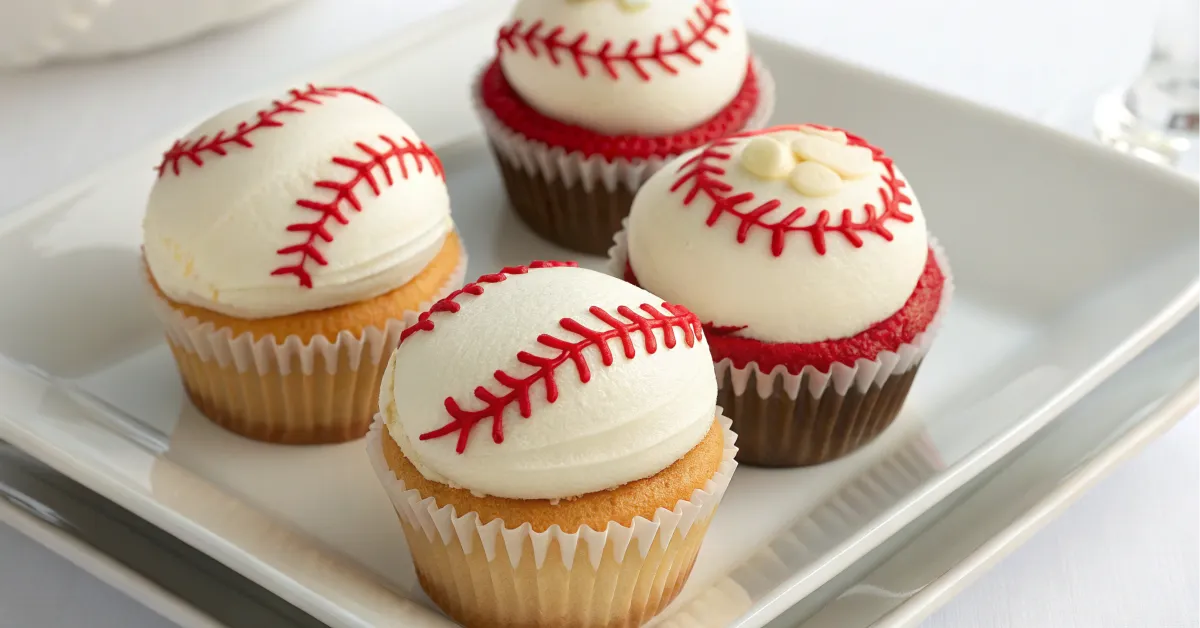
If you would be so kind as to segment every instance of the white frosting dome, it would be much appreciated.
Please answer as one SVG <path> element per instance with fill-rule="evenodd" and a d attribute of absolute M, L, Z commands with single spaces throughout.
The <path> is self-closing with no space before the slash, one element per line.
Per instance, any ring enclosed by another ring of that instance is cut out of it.
<path fill-rule="evenodd" d="M 654 475 L 674 463 L 702 440 L 715 419 L 716 384 L 709 351 L 696 317 L 635 286 L 592 270 L 558 267 L 486 276 L 432 309 L 425 323 L 418 323 L 392 355 L 381 385 L 380 405 L 391 434 L 404 453 L 426 478 L 482 494 L 517 499 L 560 499 L 607 489 Z M 500 416 L 501 442 L 497 442 L 492 416 Z"/>
<path fill-rule="evenodd" d="M 672 302 L 684 304 L 705 321 L 724 327 L 743 328 L 736 334 L 768 342 L 809 343 L 852 336 L 899 311 L 911 295 L 925 267 L 929 250 L 925 222 L 919 203 L 900 172 L 881 151 L 842 131 L 809 124 L 742 133 L 684 154 L 655 174 L 637 193 L 627 225 L 628 259 L 640 285 Z"/>
<path fill-rule="evenodd" d="M 437 253 L 452 225 L 441 163 L 403 120 L 368 94 L 351 88 L 308 86 L 274 101 L 244 102 L 213 117 L 176 142 L 164 156 L 144 221 L 144 249 L 148 266 L 160 288 L 170 299 L 242 318 L 261 318 L 327 308 L 376 296 L 404 284 L 420 272 Z"/>
<path fill-rule="evenodd" d="M 746 31 L 730 0 L 520 0 L 498 39 L 498 55 L 506 79 L 527 103 L 548 116 L 606 134 L 668 134 L 692 128 L 710 119 L 733 100 L 745 79 L 749 57 Z"/>

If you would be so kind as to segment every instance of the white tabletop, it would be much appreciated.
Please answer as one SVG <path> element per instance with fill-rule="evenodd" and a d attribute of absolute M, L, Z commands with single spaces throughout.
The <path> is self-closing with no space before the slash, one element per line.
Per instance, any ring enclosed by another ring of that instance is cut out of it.
<path fill-rule="evenodd" d="M 0 78 L 0 212 L 21 205 L 193 120 L 266 82 L 294 77 L 316 64 L 382 36 L 401 25 L 456 4 L 456 0 L 424 0 L 420 3 L 385 0 L 308 0 L 255 22 L 145 56 L 51 67 Z M 757 30 L 1055 126 L 1086 134 L 1091 103 L 1100 92 L 1134 74 L 1148 50 L 1152 17 L 1141 0 L 1008 0 L 988 3 L 947 0 L 784 2 L 742 0 L 748 23 Z M 1195 413 L 1139 457 L 1125 465 L 1043 531 L 925 623 L 933 627 L 1180 628 L 1200 626 L 1200 550 L 1196 522 L 1200 519 L 1199 418 Z M 169 623 L 10 529 L 0 526 L 0 627 L 80 626 L 148 628 Z"/>

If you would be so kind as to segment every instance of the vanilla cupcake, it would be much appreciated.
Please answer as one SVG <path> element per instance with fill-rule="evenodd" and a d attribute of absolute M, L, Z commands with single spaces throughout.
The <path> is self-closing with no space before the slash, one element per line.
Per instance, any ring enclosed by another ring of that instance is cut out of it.
<path fill-rule="evenodd" d="M 720 386 L 719 402 L 727 411 L 739 436 L 740 462 L 768 466 L 802 466 L 824 462 L 848 454 L 880 434 L 897 416 L 949 303 L 953 288 L 947 259 L 928 232 L 919 202 L 900 171 L 882 150 L 843 130 L 815 125 L 792 125 L 738 134 L 685 154 L 656 175 L 639 191 L 625 229 L 610 254 L 613 273 L 693 310 L 704 322 Z"/>
<path fill-rule="evenodd" d="M 380 419 L 367 438 L 370 458 L 397 512 L 422 586 L 431 599 L 454 619 L 468 626 L 636 626 L 654 616 L 677 594 L 687 578 L 705 532 L 735 468 L 734 436 L 715 402 L 717 388 L 700 320 L 687 310 L 612 277 L 560 263 L 537 262 L 484 276 L 433 306 L 408 332 L 391 358 L 380 392 Z"/>
<path fill-rule="evenodd" d="M 371 423 L 384 359 L 424 308 L 461 285 L 467 258 L 451 221 L 443 168 L 435 153 L 407 124 L 370 94 L 350 87 L 308 86 L 272 100 L 243 103 L 216 115 L 174 143 L 162 158 L 144 219 L 144 262 L 156 312 L 162 321 L 188 396 L 205 415 L 225 428 L 254 439 L 286 443 L 339 442 L 363 436 Z"/>
<path fill-rule="evenodd" d="M 751 55 L 747 33 L 732 0 L 521 0 L 496 35 L 496 56 L 484 69 L 473 88 L 476 108 L 492 144 L 510 202 L 520 218 L 543 238 L 580 252 L 603 255 L 627 213 L 637 188 L 667 161 L 688 150 L 731 133 L 764 125 L 775 103 L 770 74 Z"/>

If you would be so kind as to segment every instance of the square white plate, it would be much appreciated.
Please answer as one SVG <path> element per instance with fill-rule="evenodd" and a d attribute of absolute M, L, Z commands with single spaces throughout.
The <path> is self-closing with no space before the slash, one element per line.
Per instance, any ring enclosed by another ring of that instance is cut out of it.
<path fill-rule="evenodd" d="M 665 624 L 761 626 L 1015 448 L 1165 331 L 1197 303 L 1197 186 L 1193 181 L 989 110 L 757 37 L 753 47 L 778 76 L 778 121 L 818 121 L 854 129 L 894 154 L 918 190 L 930 224 L 951 257 L 959 289 L 941 335 L 897 424 L 863 451 L 833 464 L 802 470 L 739 469 L 681 600 L 667 611 Z M 139 284 L 140 217 L 158 154 L 167 140 L 0 222 L 0 437 L 234 569 L 321 620 L 336 626 L 449 625 L 420 592 L 394 517 L 367 464 L 361 443 L 303 448 L 264 445 L 235 437 L 209 424 L 188 404 Z M 346 61 L 295 81 L 352 83 L 380 95 L 437 147 L 448 170 L 456 218 L 472 256 L 472 277 L 503 264 L 571 255 L 537 239 L 510 215 L 465 94 L 472 74 L 492 51 L 493 35 L 506 7 L 484 0 L 415 28 Z"/>
<path fill-rule="evenodd" d="M 1173 425 L 1197 403 L 1200 329 L 1195 312 L 1033 437 L 770 623 L 767 628 L 864 628 L 885 621 L 888 628 L 906 628 L 917 623 L 1080 496 L 1086 489 Z M 312 628 L 319 623 L 201 552 L 0 441 L 0 519 L 185 628 Z"/>
<path fill-rule="evenodd" d="M 909 628 L 917 625 L 1065 511 L 1089 489 L 1195 410 L 1200 393 L 1200 323 L 1195 309 L 1163 337 L 1061 415 L 1039 433 L 852 566 L 772 621 L 768 628 Z"/>
<path fill-rule="evenodd" d="M 1200 402 L 1200 315 L 1194 314 L 1065 412 L 1050 425 L 811 594 L 768 624 L 768 628 L 911 628 L 1063 510 L 1106 473 L 1167 430 Z M 318 622 L 203 554 L 25 454 L 0 441 L 0 520 L 186 628 L 301 628 L 318 626 Z"/>

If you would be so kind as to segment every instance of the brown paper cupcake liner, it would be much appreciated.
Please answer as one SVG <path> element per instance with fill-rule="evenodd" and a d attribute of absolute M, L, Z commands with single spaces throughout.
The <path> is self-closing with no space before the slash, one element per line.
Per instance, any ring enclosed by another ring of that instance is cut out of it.
<path fill-rule="evenodd" d="M 847 454 L 870 441 L 895 419 L 906 397 L 919 365 L 929 350 L 944 319 L 954 292 L 954 281 L 946 254 L 937 239 L 930 233 L 929 246 L 945 278 L 937 313 L 926 329 L 894 351 L 881 351 L 874 360 L 859 359 L 852 365 L 836 363 L 824 372 L 809 366 L 794 374 L 781 365 L 765 371 L 755 362 L 736 367 L 729 358 L 716 361 L 715 366 L 719 387 L 718 400 L 733 421 L 733 428 L 743 440 L 761 445 L 742 445 L 738 462 L 762 466 L 805 466 L 828 461 Z M 628 244 L 624 221 L 609 250 L 608 273 L 623 279 L 628 258 Z"/>
<path fill-rule="evenodd" d="M 903 372 L 893 373 L 880 384 L 872 383 L 864 392 L 853 386 L 842 395 L 832 390 L 816 396 L 806 392 L 794 397 L 785 391 L 783 378 L 764 376 L 771 381 L 772 390 L 766 398 L 759 394 L 758 374 L 751 372 L 749 385 L 740 393 L 735 392 L 732 370 L 727 370 L 719 382 L 718 401 L 733 419 L 733 429 L 740 435 L 738 461 L 749 465 L 771 467 L 794 467 L 816 465 L 842 457 L 869 443 L 887 428 L 899 413 L 920 365 L 919 361 Z M 800 389 L 808 389 L 808 382 L 802 380 Z"/>
<path fill-rule="evenodd" d="M 869 443 L 890 425 L 899 413 L 922 361 L 930 349 L 947 311 L 954 291 L 954 282 L 944 250 L 934 237 L 929 235 L 930 248 L 945 278 L 937 313 L 926 329 L 895 350 L 880 352 L 874 360 L 858 359 L 853 366 L 835 362 L 826 372 L 807 366 L 798 373 L 789 373 L 782 365 L 766 372 L 753 362 L 737 368 L 728 358 L 716 363 L 719 402 L 728 409 L 735 431 L 748 442 L 739 453 L 739 461 L 748 465 L 775 467 L 791 467 L 821 464 L 844 456 Z"/>
<path fill-rule="evenodd" d="M 472 96 L 474 107 L 483 125 L 500 169 L 506 191 L 516 214 L 541 237 L 580 252 L 603 256 L 612 243 L 612 237 L 620 228 L 621 220 L 627 216 L 635 194 L 642 184 L 675 156 L 640 159 L 607 159 L 598 155 L 589 156 L 532 140 L 504 125 L 482 102 L 480 84 L 484 72 L 480 72 L 473 85 Z M 759 97 L 757 108 L 741 130 L 757 129 L 765 126 L 774 109 L 774 81 L 769 71 L 756 58 L 754 67 L 758 81 Z"/>
<path fill-rule="evenodd" d="M 183 314 L 157 295 L 152 296 L 153 309 L 162 322 L 186 392 L 195 406 L 213 422 L 235 433 L 260 441 L 290 444 L 337 443 L 362 437 L 367 431 L 377 408 L 379 383 L 392 347 L 397 346 L 403 329 L 416 322 L 420 312 L 462 285 L 467 267 L 466 251 L 440 291 L 414 311 L 407 311 L 379 326 L 367 326 L 359 337 L 344 330 L 332 342 L 322 335 L 306 339 L 293 335 L 279 341 L 272 334 L 256 339 L 248 332 L 234 337 L 231 331 Z"/>
<path fill-rule="evenodd" d="M 636 191 L 622 185 L 614 188 L 593 187 L 590 191 L 579 185 L 567 186 L 562 179 L 548 180 L 538 175 L 528 173 L 504 157 L 493 143 L 493 150 L 511 206 L 524 223 L 542 238 L 578 252 L 595 255 L 603 255 L 611 244 L 613 233 L 620 229 L 621 220 L 628 214 Z"/>
<path fill-rule="evenodd" d="M 660 507 L 652 519 L 637 517 L 627 526 L 612 522 L 598 532 L 586 525 L 569 534 L 556 525 L 538 533 L 527 523 L 512 527 L 497 518 L 483 524 L 475 511 L 459 515 L 452 506 L 439 506 L 433 497 L 424 497 L 395 477 L 384 457 L 381 439 L 388 436 L 382 419 L 378 417 L 367 435 L 367 448 L 372 464 L 397 513 L 423 590 L 451 617 L 469 627 L 516 626 L 638 626 L 653 617 L 677 596 L 687 579 L 712 516 L 736 468 L 736 435 L 729 428 L 729 418 L 718 416 L 724 431 L 725 455 L 715 475 L 688 500 L 681 500 L 672 511 Z"/>

